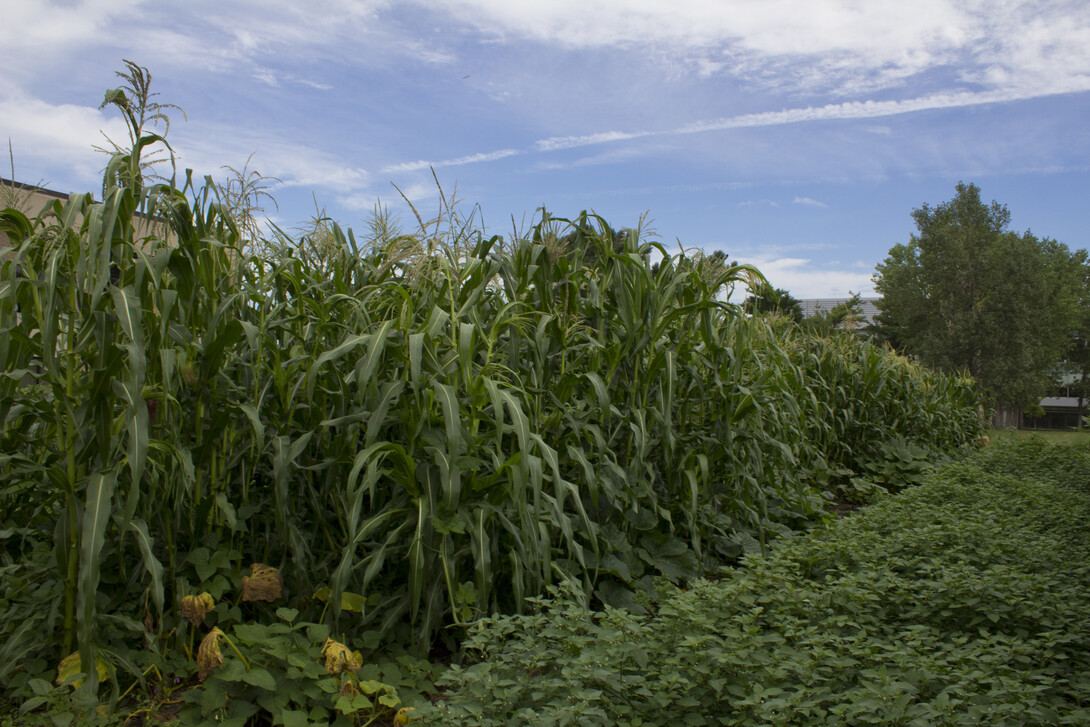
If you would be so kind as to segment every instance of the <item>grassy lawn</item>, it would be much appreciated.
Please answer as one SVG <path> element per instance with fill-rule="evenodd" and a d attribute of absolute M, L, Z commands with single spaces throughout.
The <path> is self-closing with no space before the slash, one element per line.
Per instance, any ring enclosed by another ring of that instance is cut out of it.
<path fill-rule="evenodd" d="M 1005 429 L 991 429 L 988 434 L 992 441 L 1005 440 L 1023 440 L 1035 437 L 1039 437 L 1050 443 L 1080 446 L 1090 446 L 1090 430 L 1078 431 L 1025 430 Z"/>

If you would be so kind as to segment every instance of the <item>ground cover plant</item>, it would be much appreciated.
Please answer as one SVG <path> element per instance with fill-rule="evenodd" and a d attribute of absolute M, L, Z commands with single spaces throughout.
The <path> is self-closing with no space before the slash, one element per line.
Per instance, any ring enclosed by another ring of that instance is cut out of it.
<path fill-rule="evenodd" d="M 1090 446 L 1090 431 L 1084 430 L 1036 430 L 1032 431 L 1008 429 L 989 430 L 986 436 L 993 441 L 1000 439 L 1024 439 L 1036 437 L 1052 443 L 1080 446 Z"/>
<path fill-rule="evenodd" d="M 0 263 L 0 623 L 0 682 L 6 698 L 29 714 L 68 699 L 52 683 L 77 683 L 85 718 L 137 701 L 211 720 L 383 719 L 431 677 L 422 661 L 436 647 L 455 652 L 465 628 L 481 616 L 525 610 L 527 600 L 561 584 L 591 600 L 636 608 L 657 577 L 683 583 L 825 518 L 829 496 L 867 496 L 916 467 L 920 452 L 955 452 L 974 442 L 981 428 L 975 385 L 963 377 L 939 375 L 854 337 L 809 337 L 781 323 L 748 317 L 721 298 L 724 288 L 762 280 L 752 267 L 723 268 L 700 256 L 670 255 L 635 229 L 620 235 L 594 215 L 542 220 L 526 235 L 488 236 L 449 203 L 410 234 L 376 223 L 365 240 L 322 220 L 308 234 L 257 241 L 211 179 L 145 184 L 141 153 L 166 140 L 146 130 L 124 89 L 106 94 L 129 122 L 133 147 L 111 157 L 101 199 L 78 193 L 31 216 L 10 208 L 0 218 L 12 246 Z M 324 665 L 325 637 L 342 646 L 368 677 L 350 677 Z"/>
<path fill-rule="evenodd" d="M 662 581 L 646 616 L 617 610 L 589 611 L 576 593 L 556 592 L 533 614 L 480 621 L 467 644 L 481 661 L 455 669 L 439 682 L 448 694 L 425 715 L 430 724 L 614 725 L 1065 725 L 1086 724 L 1090 717 L 1090 626 L 1085 610 L 1090 594 L 1090 451 L 1032 440 L 1005 442 L 931 474 L 924 483 L 821 530 L 779 544 L 770 557 L 755 556 L 723 579 L 694 581 L 684 590 Z"/>

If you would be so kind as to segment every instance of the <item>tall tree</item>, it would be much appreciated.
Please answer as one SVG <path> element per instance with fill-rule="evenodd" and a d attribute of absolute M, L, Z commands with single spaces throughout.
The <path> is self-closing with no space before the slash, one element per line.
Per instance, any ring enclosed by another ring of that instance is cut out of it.
<path fill-rule="evenodd" d="M 743 304 L 743 309 L 747 314 L 758 315 L 770 313 L 777 313 L 798 323 L 803 322 L 804 314 L 799 300 L 791 296 L 788 291 L 767 285 L 762 287 L 755 293 L 747 298 Z"/>
<path fill-rule="evenodd" d="M 1007 229 L 1011 216 L 1005 205 L 981 203 L 979 187 L 958 183 L 955 198 L 936 207 L 925 205 L 911 213 L 918 229 L 907 244 L 894 245 L 885 261 L 878 265 L 874 279 L 876 290 L 881 294 L 879 324 L 886 338 L 898 341 L 908 353 L 916 354 L 925 362 L 944 370 L 968 370 L 998 405 L 1023 406 L 1035 402 L 1048 388 L 1051 374 L 1067 346 L 1077 307 L 1079 266 L 1066 246 L 1051 239 L 1039 239 L 1028 231 L 1020 235 Z"/>

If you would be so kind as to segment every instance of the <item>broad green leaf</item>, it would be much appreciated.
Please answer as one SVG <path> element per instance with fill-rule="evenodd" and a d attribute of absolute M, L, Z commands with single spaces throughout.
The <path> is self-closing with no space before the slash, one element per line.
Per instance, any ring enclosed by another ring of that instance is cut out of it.
<path fill-rule="evenodd" d="M 278 688 L 276 681 L 273 677 L 266 669 L 260 668 L 253 668 L 243 673 L 242 680 L 251 685 L 270 691 L 274 691 Z"/>

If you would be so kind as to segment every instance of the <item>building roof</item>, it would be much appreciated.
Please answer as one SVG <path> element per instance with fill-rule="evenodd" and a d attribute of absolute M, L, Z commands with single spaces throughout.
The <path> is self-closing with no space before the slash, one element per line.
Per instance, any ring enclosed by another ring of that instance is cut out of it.
<path fill-rule="evenodd" d="M 27 193 L 52 197 L 60 199 L 67 199 L 69 194 L 60 192 L 36 185 L 29 184 L 0 177 L 0 186 L 10 189 L 15 190 L 23 191 Z"/>
<path fill-rule="evenodd" d="M 1078 399 L 1075 397 L 1046 397 L 1041 400 L 1040 406 L 1044 408 L 1056 407 L 1077 408 L 1078 404 Z"/>
<path fill-rule="evenodd" d="M 799 301 L 803 314 L 807 317 L 813 316 L 820 311 L 828 312 L 838 305 L 849 302 L 850 298 L 819 298 L 817 299 L 803 299 Z M 860 308 L 866 324 L 872 324 L 879 311 L 876 304 L 881 299 L 877 297 L 860 298 Z"/>

